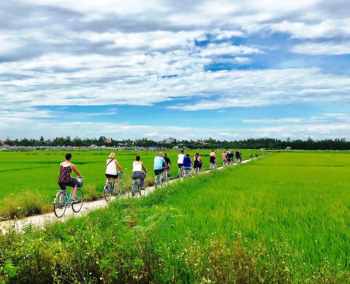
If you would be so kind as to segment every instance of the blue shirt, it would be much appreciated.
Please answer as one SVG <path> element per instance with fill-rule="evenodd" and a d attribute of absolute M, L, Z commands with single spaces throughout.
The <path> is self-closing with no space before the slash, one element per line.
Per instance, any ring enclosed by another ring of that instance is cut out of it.
<path fill-rule="evenodd" d="M 154 159 L 154 170 L 162 169 L 163 167 L 163 163 L 164 165 L 165 161 L 163 157 L 156 156 Z"/>
<path fill-rule="evenodd" d="M 184 157 L 183 166 L 184 167 L 191 167 L 191 159 L 188 157 Z"/>

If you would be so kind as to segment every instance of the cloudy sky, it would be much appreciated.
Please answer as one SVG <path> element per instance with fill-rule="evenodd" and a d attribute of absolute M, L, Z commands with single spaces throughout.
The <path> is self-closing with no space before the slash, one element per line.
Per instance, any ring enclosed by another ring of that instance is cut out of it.
<path fill-rule="evenodd" d="M 231 140 L 253 137 L 298 138 L 304 139 L 310 136 L 316 139 L 350 137 L 350 0 L 245 0 L 218 1 L 118 0 L 12 0 L 0 2 L 0 138 L 29 138 L 65 136 L 98 137 L 102 135 L 116 139 L 146 137 L 157 140 L 170 136 L 181 139 L 213 138 Z"/>

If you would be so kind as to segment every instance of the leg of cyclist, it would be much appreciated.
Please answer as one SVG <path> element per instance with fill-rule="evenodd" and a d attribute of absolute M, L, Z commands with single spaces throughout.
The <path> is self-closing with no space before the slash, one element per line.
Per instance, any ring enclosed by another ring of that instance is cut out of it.
<path fill-rule="evenodd" d="M 74 199 L 75 197 L 76 192 L 77 188 L 77 185 L 75 185 L 72 190 L 72 201 L 76 199 Z"/>
<path fill-rule="evenodd" d="M 165 174 L 166 168 L 163 168 L 162 171 L 162 181 L 166 180 L 165 179 Z"/>

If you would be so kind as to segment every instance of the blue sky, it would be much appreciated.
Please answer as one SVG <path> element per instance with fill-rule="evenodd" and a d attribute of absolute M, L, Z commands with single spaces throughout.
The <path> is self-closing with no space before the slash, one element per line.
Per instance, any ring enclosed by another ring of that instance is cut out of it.
<path fill-rule="evenodd" d="M 146 1 L 136 0 L 126 1 L 106 0 L 100 1 L 84 0 L 17 0 L 0 4 L 0 138 L 29 138 L 65 136 L 129 138 L 136 139 L 145 137 L 160 140 L 170 136 L 180 139 L 216 138 L 222 140 L 233 140 L 254 137 L 265 137 L 301 139 L 350 138 L 350 4 L 348 0 L 329 1 L 321 0 L 286 1 L 270 0 L 224 1 Z"/>

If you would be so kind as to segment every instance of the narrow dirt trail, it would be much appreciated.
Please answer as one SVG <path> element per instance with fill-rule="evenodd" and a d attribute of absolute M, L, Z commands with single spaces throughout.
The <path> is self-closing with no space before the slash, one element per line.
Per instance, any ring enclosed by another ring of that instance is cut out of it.
<path fill-rule="evenodd" d="M 63 222 L 74 216 L 75 217 L 80 217 L 85 215 L 92 211 L 103 208 L 107 207 L 108 203 L 103 198 L 97 201 L 84 203 L 83 207 L 79 213 L 74 213 L 71 208 L 67 208 L 65 215 L 61 218 L 57 218 L 54 213 L 50 213 L 28 217 L 23 219 L 6 221 L 0 222 L 0 231 L 4 234 L 8 232 L 9 228 L 14 228 L 17 232 L 21 232 L 26 227 L 29 225 L 35 225 L 33 226 L 44 228 L 46 224 L 53 222 Z M 147 188 L 142 192 L 142 196 L 148 195 L 152 193 L 156 187 L 152 186 Z M 253 158 L 245 160 L 240 163 L 245 163 L 258 158 Z M 130 194 L 126 194 L 119 198 L 130 198 Z M 177 178 L 170 181 L 169 180 L 169 184 L 180 180 Z M 209 173 L 211 171 L 205 171 L 199 174 Z M 219 167 L 218 170 L 224 169 L 223 167 Z M 234 166 L 238 165 L 235 162 L 233 165 Z M 114 198 L 110 201 L 113 201 L 115 197 L 111 197 Z"/>

